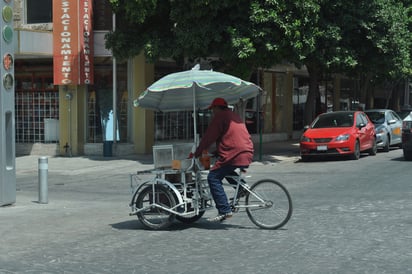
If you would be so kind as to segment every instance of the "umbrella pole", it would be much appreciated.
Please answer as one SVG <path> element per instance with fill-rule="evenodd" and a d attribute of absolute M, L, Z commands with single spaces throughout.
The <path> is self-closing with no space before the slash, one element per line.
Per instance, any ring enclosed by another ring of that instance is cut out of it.
<path fill-rule="evenodd" d="M 199 140 L 198 141 L 197 132 L 197 123 L 196 106 L 196 85 L 197 84 L 193 83 L 193 121 L 194 127 L 193 131 L 194 135 L 194 142 L 195 148 L 197 148 Z"/>

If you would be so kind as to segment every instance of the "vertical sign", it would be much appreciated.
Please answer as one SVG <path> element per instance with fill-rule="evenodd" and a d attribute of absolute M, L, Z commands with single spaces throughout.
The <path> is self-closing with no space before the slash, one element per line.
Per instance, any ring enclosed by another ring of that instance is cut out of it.
<path fill-rule="evenodd" d="M 15 112 L 14 108 L 15 104 L 14 85 L 14 42 L 13 19 L 13 0 L 0 0 L 1 17 L 0 22 L 1 35 L 0 40 L 0 55 L 1 61 L 0 72 L 1 76 L 0 87 L 0 167 L 0 206 L 16 203 L 16 185 L 15 162 Z"/>
<path fill-rule="evenodd" d="M 93 11 L 92 0 L 61 0 L 53 2 L 53 46 L 54 80 L 54 85 L 76 85 L 93 84 L 93 40 L 92 17 Z"/>
<path fill-rule="evenodd" d="M 93 20 L 92 15 L 93 7 L 92 5 L 93 1 L 87 0 L 82 0 L 79 9 L 80 16 L 79 17 L 79 23 L 80 28 L 79 35 L 79 41 L 81 46 L 80 55 L 80 84 L 93 84 L 93 58 L 94 54 L 93 49 L 93 35 L 92 22 Z"/>
<path fill-rule="evenodd" d="M 61 1 L 54 1 L 53 6 L 53 53 L 54 75 L 54 85 L 76 85 L 78 81 L 78 22 L 77 18 L 78 6 L 78 0 L 73 1 L 73 0 Z"/>

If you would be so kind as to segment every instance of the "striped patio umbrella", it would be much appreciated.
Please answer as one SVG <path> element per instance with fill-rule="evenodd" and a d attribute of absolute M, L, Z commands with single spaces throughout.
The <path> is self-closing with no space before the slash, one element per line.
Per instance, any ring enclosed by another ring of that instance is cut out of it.
<path fill-rule="evenodd" d="M 224 98 L 230 104 L 235 104 L 242 99 L 246 100 L 257 96 L 261 88 L 254 84 L 233 76 L 219 72 L 208 70 L 199 70 L 197 66 L 191 70 L 169 74 L 155 82 L 144 91 L 134 102 L 134 106 L 161 111 L 177 111 L 205 109 L 210 105 L 214 98 L 219 97 Z"/>

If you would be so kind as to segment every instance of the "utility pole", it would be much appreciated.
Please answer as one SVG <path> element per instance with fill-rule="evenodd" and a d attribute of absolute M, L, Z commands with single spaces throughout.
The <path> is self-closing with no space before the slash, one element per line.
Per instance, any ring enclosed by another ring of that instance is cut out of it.
<path fill-rule="evenodd" d="M 13 0 L 5 0 L 0 2 L 0 10 L 2 14 L 0 21 L 0 29 L 2 33 L 0 39 L 0 57 L 2 61 L 0 65 L 0 72 L 1 76 L 0 85 L 0 161 L 0 206 L 9 205 L 15 203 L 16 199 L 16 181 L 15 158 L 15 102 L 14 69 L 14 42 L 13 19 Z"/>

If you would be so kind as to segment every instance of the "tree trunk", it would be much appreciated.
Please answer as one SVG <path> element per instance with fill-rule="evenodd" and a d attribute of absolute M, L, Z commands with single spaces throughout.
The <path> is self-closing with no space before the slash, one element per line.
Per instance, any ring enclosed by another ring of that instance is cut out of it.
<path fill-rule="evenodd" d="M 360 83 L 360 91 L 359 89 L 360 94 L 359 103 L 364 103 L 366 108 L 370 108 L 370 105 L 368 101 L 368 96 L 370 89 L 371 85 L 370 85 L 372 77 L 372 73 L 368 73 L 364 76 L 366 77 L 359 77 L 359 79 L 362 79 Z"/>
<path fill-rule="evenodd" d="M 316 98 L 318 97 L 319 91 L 319 81 L 320 71 L 317 65 L 307 64 L 307 68 L 309 75 L 309 89 L 305 106 L 305 110 L 304 117 L 305 124 L 310 124 L 313 120 L 315 117 L 317 113 L 316 112 L 317 107 L 316 106 Z"/>

